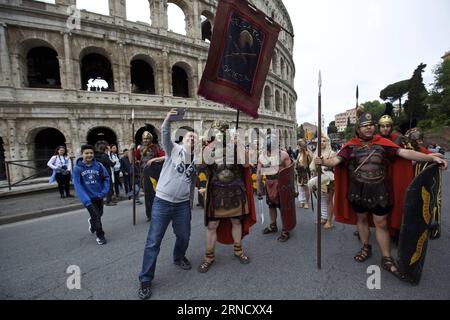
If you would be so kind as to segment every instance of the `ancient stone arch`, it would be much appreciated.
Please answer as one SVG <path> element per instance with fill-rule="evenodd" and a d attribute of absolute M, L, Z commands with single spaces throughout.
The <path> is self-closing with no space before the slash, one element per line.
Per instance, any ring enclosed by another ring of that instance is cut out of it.
<path fill-rule="evenodd" d="M 140 93 L 155 94 L 159 91 L 157 87 L 156 74 L 156 64 L 153 58 L 148 55 L 144 54 L 136 54 L 130 61 L 130 75 L 131 93 Z"/>
<path fill-rule="evenodd" d="M 275 111 L 280 112 L 281 112 L 281 111 L 282 104 L 281 97 L 280 93 L 278 89 L 275 89 Z"/>
<path fill-rule="evenodd" d="M 173 64 L 172 65 L 172 90 L 174 89 L 174 85 L 178 79 L 174 79 L 174 71 L 178 68 L 182 69 L 186 74 L 187 78 L 187 89 L 188 97 L 192 97 L 191 98 L 195 96 L 194 85 L 194 79 L 194 74 L 193 69 L 189 63 L 185 61 L 179 61 Z M 171 94 L 174 94 L 173 90 Z M 183 80 L 185 79 L 179 79 L 181 80 L 179 81 Z"/>
<path fill-rule="evenodd" d="M 105 89 L 105 91 L 113 91 L 116 85 L 115 80 L 114 63 L 105 48 L 99 47 L 91 46 L 85 48 L 80 52 L 79 57 L 79 63 L 81 83 L 81 88 L 86 90 L 88 87 L 88 81 L 92 79 L 96 80 L 95 77 L 100 77 L 108 83 L 108 89 Z"/>
<path fill-rule="evenodd" d="M 268 85 L 266 85 L 264 89 L 264 108 L 267 110 L 273 110 L 273 96 L 271 87 Z"/>
<path fill-rule="evenodd" d="M 90 128 L 86 134 L 86 140 L 89 144 L 93 145 L 97 142 L 103 140 L 107 142 L 109 143 L 107 144 L 115 144 L 119 146 L 119 147 L 123 147 L 119 144 L 119 136 L 114 129 L 110 128 L 110 126 L 104 125 L 97 125 L 97 126 Z"/>
<path fill-rule="evenodd" d="M 34 128 L 27 132 L 26 139 L 25 138 L 26 143 L 20 146 L 21 148 L 22 159 L 32 160 L 32 162 L 25 164 L 29 165 L 34 164 L 39 169 L 45 169 L 47 162 L 53 154 L 56 147 L 62 145 L 66 146 L 67 136 L 64 134 L 64 130 L 60 130 L 60 127 L 36 125 Z M 28 171 L 24 174 L 31 174 L 34 172 Z"/>
<path fill-rule="evenodd" d="M 22 87 L 30 87 L 30 75 L 28 54 L 33 50 L 40 48 L 44 48 L 48 49 L 49 53 L 53 52 L 57 55 L 51 58 L 56 59 L 55 63 L 58 64 L 54 67 L 58 69 L 54 72 L 57 73 L 59 84 L 61 87 L 61 79 L 59 71 L 61 67 L 60 62 L 61 56 L 61 52 L 58 52 L 58 46 L 54 45 L 48 41 L 41 38 L 33 38 L 28 38 L 18 44 L 16 49 L 20 76 L 20 83 Z"/>
<path fill-rule="evenodd" d="M 24 153 L 27 133 L 31 126 L 54 127 L 62 132 L 73 149 L 80 147 L 90 129 L 96 126 L 113 127 L 122 146 L 131 144 L 131 110 L 135 108 L 137 116 L 136 127 L 142 126 L 146 122 L 151 123 L 159 130 L 165 115 L 170 107 L 181 102 L 189 108 L 189 121 L 202 121 L 205 128 L 217 117 L 234 120 L 236 115 L 222 105 L 197 97 L 196 93 L 202 71 L 208 55 L 208 46 L 201 41 L 201 14 L 213 21 L 217 6 L 217 0 L 185 0 L 171 1 L 184 10 L 188 27 L 186 38 L 167 33 L 167 0 L 148 0 L 152 22 L 151 26 L 126 20 L 125 0 L 109 0 L 110 8 L 109 17 L 90 12 L 82 14 L 81 29 L 68 33 L 66 24 L 67 6 L 73 4 L 75 0 L 56 0 L 54 4 L 35 5 L 32 1 L 7 1 L 2 5 L 15 14 L 13 19 L 6 17 L 4 24 L 0 24 L 0 39 L 6 40 L 6 47 L 2 41 L 0 48 L 0 59 L 6 59 L 6 63 L 11 65 L 10 72 L 0 79 L 4 85 L 0 87 L 0 97 L 9 97 L 7 101 L 0 98 L 4 118 L 1 122 L 7 127 L 1 133 L 8 159 L 23 159 L 30 158 Z M 271 71 L 268 76 L 265 89 L 270 90 L 270 108 L 265 108 L 265 99 L 260 100 L 260 121 L 254 121 L 247 117 L 242 117 L 240 126 L 244 128 L 257 126 L 262 123 L 269 127 L 291 130 L 295 125 L 295 101 L 297 97 L 293 87 L 295 68 L 292 58 L 292 37 L 286 33 L 281 35 L 277 44 Z M 61 71 L 61 85 L 64 90 L 32 90 L 21 86 L 19 79 L 19 46 L 37 44 L 47 42 L 46 46 L 56 49 Z M 92 53 L 100 54 L 110 62 L 113 76 L 114 92 L 105 92 L 98 95 L 81 90 L 80 68 L 83 57 Z M 151 65 L 155 76 L 155 93 L 131 94 L 131 61 L 141 59 Z M 251 0 L 256 6 L 271 15 L 291 31 L 289 17 L 281 0 Z M 189 98 L 171 98 L 172 66 L 182 68 L 187 75 Z M 278 92 L 279 111 L 283 110 L 283 94 L 293 99 L 290 116 L 276 111 L 275 88 Z M 280 56 L 284 59 L 288 81 L 280 81 Z M 29 21 L 38 21 L 39 29 L 31 26 Z M 18 95 L 11 95 L 11 88 L 15 88 Z M 182 125 L 190 125 L 186 119 Z M 63 19 L 48 19 L 59 16 Z"/>
<path fill-rule="evenodd" d="M 198 32 L 195 28 L 198 24 L 199 23 L 195 21 L 195 14 L 193 9 L 192 2 L 188 2 L 184 0 L 167 0 L 167 4 L 171 3 L 179 7 L 183 12 L 185 16 L 185 24 L 186 36 L 192 37 L 196 37 L 194 36 L 199 33 Z M 166 8 L 166 17 L 167 15 L 167 6 Z"/>

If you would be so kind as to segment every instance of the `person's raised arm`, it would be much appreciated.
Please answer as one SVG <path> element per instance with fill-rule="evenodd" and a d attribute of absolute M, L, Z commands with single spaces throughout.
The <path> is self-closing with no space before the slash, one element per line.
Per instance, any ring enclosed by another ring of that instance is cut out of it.
<path fill-rule="evenodd" d="M 436 156 L 430 154 L 426 154 L 407 149 L 399 149 L 398 153 L 398 157 L 399 156 L 405 159 L 413 161 L 432 162 L 437 163 L 441 168 L 445 170 L 448 168 L 448 164 L 446 160 Z"/>
<path fill-rule="evenodd" d="M 162 145 L 163 149 L 168 157 L 172 156 L 171 155 L 171 152 L 173 148 L 174 144 L 171 140 L 171 134 L 170 129 L 171 131 L 171 125 L 170 117 L 173 115 L 177 115 L 177 110 L 174 108 L 172 108 L 167 115 L 163 123 L 162 128 Z"/>

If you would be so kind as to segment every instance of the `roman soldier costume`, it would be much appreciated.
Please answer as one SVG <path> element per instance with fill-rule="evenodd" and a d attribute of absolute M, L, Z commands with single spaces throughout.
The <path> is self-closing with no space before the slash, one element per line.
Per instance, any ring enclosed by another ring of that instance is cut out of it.
<path fill-rule="evenodd" d="M 340 165 L 335 168 L 335 203 L 334 212 L 336 221 L 349 224 L 356 224 L 356 214 L 355 209 L 362 208 L 370 210 L 376 208 L 383 210 L 391 211 L 388 221 L 389 227 L 397 230 L 401 227 L 404 195 L 406 190 L 412 179 L 412 173 L 411 162 L 396 156 L 399 146 L 389 140 L 375 134 L 372 139 L 366 142 L 357 137 L 350 140 L 337 155 L 343 159 Z M 373 123 L 372 116 L 368 113 L 363 113 L 359 118 L 358 127 Z"/>
<path fill-rule="evenodd" d="M 259 162 L 261 166 L 261 173 L 266 179 L 265 187 L 266 193 L 266 201 L 269 207 L 273 209 L 279 208 L 282 222 L 282 231 L 278 241 L 283 242 L 287 241 L 290 236 L 289 232 L 295 228 L 296 224 L 296 213 L 295 204 L 296 190 L 295 186 L 296 182 L 294 177 L 295 175 L 295 166 L 293 162 L 287 167 L 280 170 L 281 152 L 280 153 L 267 155 L 263 153 L 259 158 Z M 276 221 L 271 223 L 268 227 L 263 230 L 263 234 L 278 232 Z M 271 149 L 271 141 L 273 137 L 269 136 L 267 142 L 267 150 Z"/>
<path fill-rule="evenodd" d="M 142 144 L 137 147 L 135 151 L 135 158 L 139 161 L 140 175 L 142 178 L 142 182 L 145 198 L 145 204 L 147 220 L 151 220 L 151 211 L 156 192 L 156 184 L 159 178 L 163 163 L 163 161 L 158 162 L 154 162 L 151 166 L 147 166 L 147 162 L 153 158 L 162 157 L 165 155 L 164 151 L 158 145 L 153 143 L 153 136 L 150 132 L 146 131 L 142 134 Z"/>
<path fill-rule="evenodd" d="M 248 263 L 249 259 L 243 252 L 241 242 L 237 243 L 233 238 L 232 231 L 232 224 L 231 219 L 235 219 L 239 220 L 242 228 L 242 235 L 241 239 L 248 235 L 252 225 L 256 223 L 256 212 L 254 203 L 251 173 L 251 168 L 238 163 L 236 155 L 230 162 L 230 157 L 226 157 L 226 141 L 225 137 L 226 131 L 229 127 L 227 123 L 223 121 L 216 121 L 211 128 L 219 130 L 221 134 L 217 134 L 214 141 L 205 147 L 204 154 L 209 153 L 212 158 L 217 160 L 213 164 L 204 166 L 207 177 L 205 204 L 204 210 L 205 226 L 212 221 L 220 221 L 217 230 L 217 241 L 223 244 L 234 244 L 234 255 L 243 263 Z M 214 261 L 214 247 L 207 247 L 204 261 L 197 270 L 202 273 L 207 272 L 209 268 Z M 217 143 L 221 143 L 223 147 L 223 159 L 215 159 Z"/>

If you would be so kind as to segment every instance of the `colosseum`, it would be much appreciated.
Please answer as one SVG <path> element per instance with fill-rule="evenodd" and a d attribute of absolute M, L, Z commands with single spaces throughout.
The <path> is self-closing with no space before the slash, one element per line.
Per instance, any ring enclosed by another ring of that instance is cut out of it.
<path fill-rule="evenodd" d="M 5 161 L 29 160 L 42 169 L 56 146 L 66 144 L 71 156 L 75 156 L 81 144 L 105 140 L 117 144 L 121 150 L 132 142 L 131 114 L 134 108 L 136 138 L 144 129 L 145 124 L 149 124 L 158 135 L 164 117 L 170 108 L 181 106 L 187 108 L 186 118 L 178 126 L 193 126 L 194 121 L 201 121 L 203 128 L 209 128 L 213 120 L 218 118 L 235 121 L 237 111 L 197 96 L 197 88 L 206 63 L 217 4 L 217 0 L 148 0 L 151 24 L 127 20 L 127 0 L 109 0 L 109 15 L 76 9 L 77 0 L 56 0 L 52 3 L 29 0 L 0 0 L 0 180 L 6 179 Z M 280 33 L 260 104 L 260 118 L 256 120 L 246 116 L 241 117 L 241 128 L 275 128 L 279 130 L 281 145 L 295 146 L 295 107 L 297 95 L 294 89 L 295 67 L 293 61 L 293 28 L 287 11 L 281 0 L 252 0 L 253 4 L 288 30 Z M 168 3 L 178 6 L 185 15 L 185 35 L 175 33 L 168 28 Z M 29 174 L 29 170 L 14 166 L 9 166 L 11 180 L 18 180 Z"/>

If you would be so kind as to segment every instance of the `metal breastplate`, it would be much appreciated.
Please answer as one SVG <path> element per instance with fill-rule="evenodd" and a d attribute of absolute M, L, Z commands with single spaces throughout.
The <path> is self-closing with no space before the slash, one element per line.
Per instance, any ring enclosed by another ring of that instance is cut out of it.
<path fill-rule="evenodd" d="M 230 183 L 237 180 L 242 176 L 240 171 L 240 167 L 236 165 L 226 165 L 222 164 L 218 165 L 216 164 L 214 169 L 213 172 L 213 180 L 217 180 L 223 183 Z"/>
<path fill-rule="evenodd" d="M 386 152 L 382 146 L 376 145 L 371 146 L 355 147 L 352 149 L 350 165 L 349 164 L 350 174 L 358 181 L 368 183 L 375 183 L 383 181 L 385 177 L 387 164 L 385 158 L 386 160 Z"/>
<path fill-rule="evenodd" d="M 245 185 L 243 175 L 243 167 L 240 165 L 233 165 L 215 164 L 212 168 L 212 175 L 210 187 L 212 205 L 217 209 L 222 208 L 226 210 L 242 207 L 242 205 L 246 203 Z"/>

